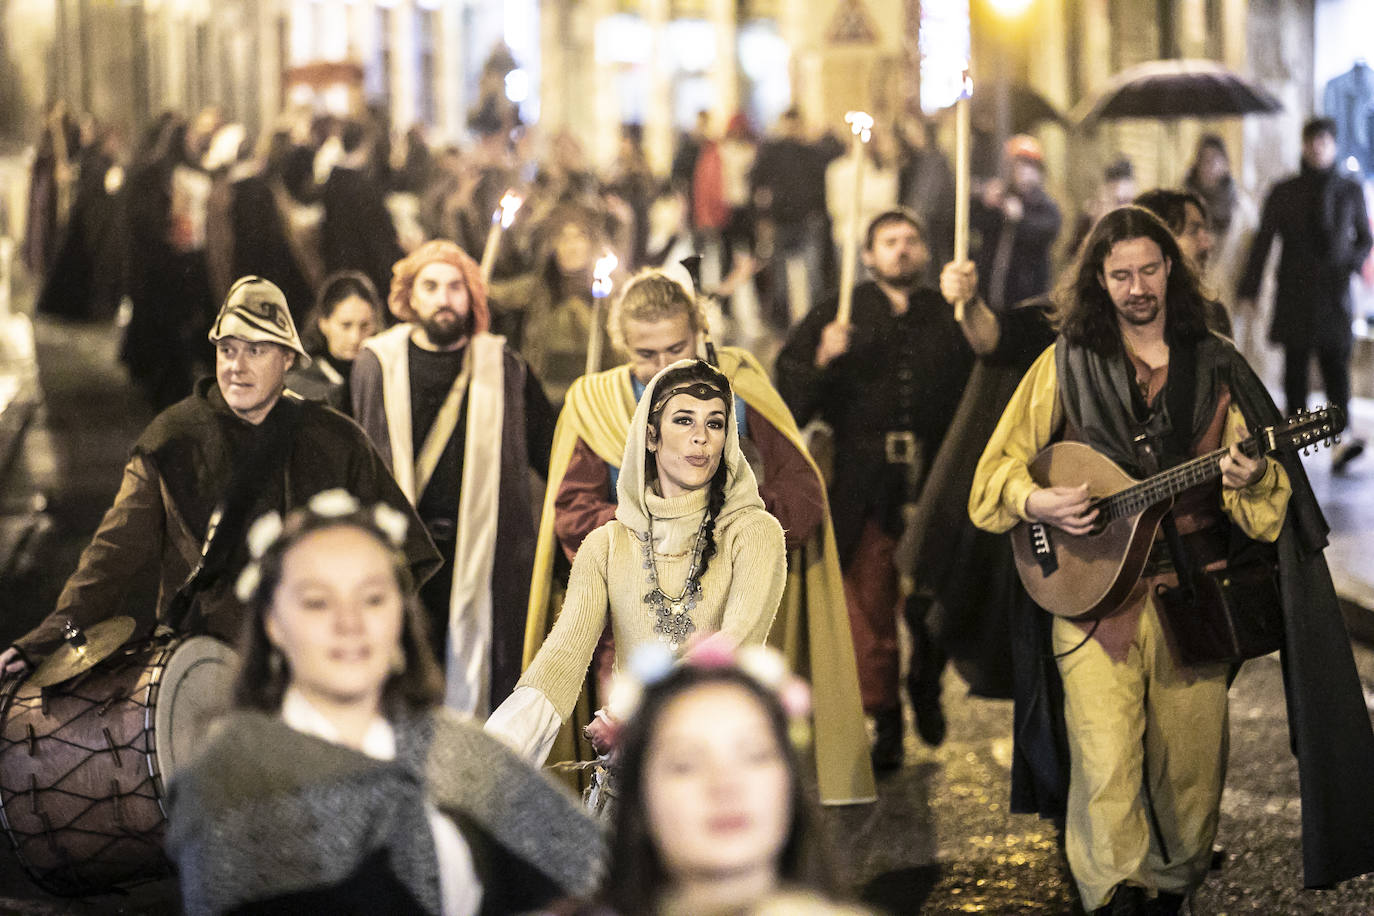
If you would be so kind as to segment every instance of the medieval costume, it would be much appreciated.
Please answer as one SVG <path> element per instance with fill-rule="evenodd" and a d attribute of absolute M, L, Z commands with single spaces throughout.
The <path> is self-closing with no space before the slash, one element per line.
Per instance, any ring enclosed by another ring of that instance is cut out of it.
<path fill-rule="evenodd" d="M 897 548 L 897 567 L 912 580 L 915 593 L 934 596 L 940 654 L 952 660 L 974 695 L 1010 699 L 1012 680 L 1010 625 L 1016 605 L 1029 600 L 1016 574 L 1009 542 L 1003 535 L 981 531 L 970 522 L 966 504 L 975 466 L 968 457 L 980 454 L 1026 370 L 1054 339 L 1043 299 L 998 314 L 999 334 L 996 350 L 977 359 L 951 424 L 934 458 L 911 520 Z"/>
<path fill-rule="evenodd" d="M 535 537 L 528 471 L 544 472 L 553 418 L 537 380 L 500 337 L 486 332 L 485 300 L 472 296 L 477 331 L 459 351 L 426 351 L 410 339 L 415 326 L 406 322 L 366 341 L 355 362 L 351 381 L 355 416 L 416 508 L 444 558 L 444 566 L 422 594 L 437 647 L 447 644 L 444 666 L 448 683 L 447 705 L 479 715 L 509 694 L 518 677 Z"/>
<path fill-rule="evenodd" d="M 1353 343 L 1350 277 L 1359 271 L 1371 248 L 1372 239 L 1362 186 L 1332 166 L 1323 170 L 1303 162 L 1300 173 L 1276 184 L 1263 203 L 1261 218 L 1235 295 L 1242 300 L 1257 297 L 1269 252 L 1277 236 L 1281 241 L 1275 297 L 1268 339 L 1284 349 L 1284 390 L 1289 414 L 1306 407 L 1311 362 L 1314 355 L 1321 371 L 1326 398 L 1349 417 L 1350 365 Z"/>
<path fill-rule="evenodd" d="M 392 265 L 404 256 L 393 219 L 385 203 L 382 184 L 369 174 L 360 158 L 363 151 L 359 149 L 349 156 L 347 162 L 335 166 L 324 183 L 321 193 L 323 212 L 320 247 L 324 273 L 330 274 L 343 270 L 357 270 L 367 275 L 378 291 L 386 291 L 390 285 Z"/>
<path fill-rule="evenodd" d="M 541 761 L 548 755 L 559 729 L 568 721 L 582 690 L 596 644 L 609 619 L 617 644 L 617 667 L 640 645 L 658 640 L 678 651 L 693 633 L 722 632 L 739 644 L 762 644 L 768 637 L 787 576 L 783 529 L 764 508 L 753 473 L 740 450 L 737 425 L 732 409 L 727 418 L 722 462 L 726 468 L 724 503 L 714 517 L 715 558 L 699 573 L 711 485 L 673 497 L 659 496 L 650 485 L 646 431 L 657 385 L 670 366 L 651 380 L 630 421 L 618 479 L 616 518 L 589 534 L 577 553 L 561 613 L 511 697 L 493 714 L 486 727 L 520 749 L 529 760 Z"/>
<path fill-rule="evenodd" d="M 175 595 L 199 560 L 210 518 L 245 461 L 272 439 L 291 437 L 283 462 L 267 470 L 252 488 L 252 502 L 243 517 L 252 518 L 272 510 L 284 512 L 324 490 L 342 487 L 364 502 L 385 502 L 414 519 L 413 510 L 358 426 L 326 407 L 284 394 L 258 426 L 235 416 L 212 378 L 196 385 L 195 393 L 157 416 L 136 442 L 118 493 L 48 618 L 16 644 L 34 665 L 62 642 L 64 625 L 68 619 L 83 627 L 124 612 L 129 587 L 150 564 L 156 564 L 160 580 L 156 616 L 165 623 Z M 233 593 L 234 575 L 247 559 L 246 547 L 240 542 L 231 549 L 224 573 L 200 590 L 197 601 L 206 632 L 231 643 L 238 640 L 244 604 Z M 424 581 L 438 566 L 438 556 L 418 524 L 412 524 L 405 551 L 416 582 Z"/>
<path fill-rule="evenodd" d="M 735 392 L 735 417 L 741 440 L 751 442 L 760 459 L 759 493 L 766 507 L 782 524 L 790 557 L 780 616 L 770 632 L 768 641 L 786 653 L 791 669 L 812 682 L 820 795 L 822 803 L 843 804 L 873 801 L 875 792 L 866 753 L 857 677 L 837 553 L 823 483 L 788 409 L 753 356 L 743 349 L 722 346 L 719 351 L 720 368 Z M 552 625 L 563 596 L 555 575 L 560 551 L 571 560 L 590 532 L 615 518 L 617 509 L 614 495 L 634 412 L 644 393 L 626 365 L 579 379 L 569 391 L 554 439 L 548 486 L 540 528 L 526 634 L 525 663 L 533 661 Z M 554 754 L 557 759 L 586 759 L 590 751 L 580 733 L 595 705 L 590 704 L 573 717 L 578 726 L 561 733 Z"/>
<path fill-rule="evenodd" d="M 1018 684 L 1012 809 L 1066 818 L 1066 848 L 1086 909 L 1101 905 L 1116 884 L 1133 883 L 1182 896 L 1201 883 L 1210 862 L 1226 759 L 1226 689 L 1232 672 L 1224 664 L 1183 665 L 1176 634 L 1159 608 L 1154 586 L 1178 581 L 1168 566 L 1151 566 L 1123 605 L 1096 624 L 1035 613 L 1033 620 L 1017 622 Z M 1298 461 L 1280 454 L 1260 479 L 1239 491 L 1205 484 L 1180 495 L 1174 510 L 1182 535 L 1220 533 L 1220 558 L 1233 562 L 1271 542 L 1275 545 L 1285 634 L 1282 656 L 1291 732 L 1302 785 L 1305 882 L 1320 887 L 1374 869 L 1374 789 L 1363 776 L 1374 757 L 1374 740 L 1322 550 L 1327 530 Z M 1152 419 L 1162 417 L 1166 443 L 1182 443 L 1190 455 L 1244 439 L 1249 427 L 1281 420 L 1261 383 L 1228 342 L 1214 334 L 1193 346 L 1175 344 L 1170 361 L 1179 376 L 1195 383 L 1166 387 L 1170 365 L 1151 370 L 1139 361 L 1104 357 L 1061 340 L 1032 366 L 991 438 L 975 475 L 969 508 L 973 521 L 988 530 L 1007 530 L 1024 518 L 1024 502 L 1034 488 L 1024 465 L 1055 437 L 1081 438 L 1125 468 L 1139 472 L 1129 417 L 1136 387 L 1127 375 L 1140 379 Z M 1144 681 L 1149 683 L 1148 700 L 1135 692 Z"/>
<path fill-rule="evenodd" d="M 586 893 L 596 885 L 604 852 L 599 830 L 570 797 L 530 769 L 469 721 L 444 711 L 375 720 L 360 752 L 337 743 L 329 723 L 298 693 L 288 689 L 280 716 L 241 710 L 227 718 L 204 753 L 171 783 L 167 849 L 178 866 L 186 911 L 192 915 L 247 912 L 421 913 L 459 916 L 529 911 L 569 894 Z"/>
<path fill-rule="evenodd" d="M 602 359 L 594 371 L 610 368 L 617 360 L 606 329 L 606 307 L 593 298 L 593 259 L 601 256 L 607 235 L 602 214 L 565 205 L 555 208 L 541 225 L 533 269 L 524 274 L 490 284 L 496 328 L 505 334 L 541 382 L 551 402 L 560 406 L 571 383 L 586 371 L 589 345 L 594 335 L 599 336 Z M 585 241 L 585 248 L 576 241 L 571 243 L 572 256 L 560 254 L 560 236 L 566 232 L 576 233 Z"/>
<path fill-rule="evenodd" d="M 286 383 L 288 388 L 305 399 L 322 402 L 349 416 L 353 411 L 351 388 L 351 378 L 354 361 L 335 358 L 325 347 L 323 352 L 311 354 L 311 364 L 303 368 L 294 368 L 287 374 Z"/>
<path fill-rule="evenodd" d="M 850 349 L 821 369 L 814 362 L 822 331 L 838 314 L 835 299 L 817 306 L 792 332 L 776 363 L 777 387 L 800 424 L 822 419 L 834 429 L 834 478 L 830 487 L 830 502 L 865 711 L 878 719 L 879 745 L 900 751 L 902 726 L 899 686 L 900 659 L 897 618 L 901 596 L 893 552 L 904 525 L 903 507 L 916 500 L 927 469 L 953 417 L 975 357 L 950 306 L 937 291 L 918 286 L 907 293 L 907 309 L 898 315 L 883 288 L 871 280 L 854 287 Z M 908 682 L 914 705 L 925 709 L 932 724 L 938 715 L 939 667 L 933 669 L 933 680 L 922 680 L 932 666 L 916 665 L 912 672 L 921 676 Z M 886 751 L 877 755 L 883 765 L 892 765 Z"/>

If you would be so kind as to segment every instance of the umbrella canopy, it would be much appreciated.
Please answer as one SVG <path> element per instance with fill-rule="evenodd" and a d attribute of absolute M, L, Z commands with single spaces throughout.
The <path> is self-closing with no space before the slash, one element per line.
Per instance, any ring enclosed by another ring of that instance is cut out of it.
<path fill-rule="evenodd" d="M 1039 92 L 1024 84 L 1016 84 L 1007 87 L 1011 133 L 1028 133 L 1044 122 L 1063 125 L 1066 121 L 1065 116 Z M 981 87 L 972 97 L 973 117 L 979 121 L 990 121 L 996 117 L 998 87 L 988 84 Z"/>
<path fill-rule="evenodd" d="M 1282 104 L 1264 88 L 1211 60 L 1158 60 L 1141 64 L 1118 73 L 1106 88 L 1094 98 L 1082 102 L 1075 111 L 1075 120 L 1082 124 L 1100 120 L 1129 118 L 1164 119 L 1235 116 L 1256 113 L 1272 113 L 1282 110 Z"/>

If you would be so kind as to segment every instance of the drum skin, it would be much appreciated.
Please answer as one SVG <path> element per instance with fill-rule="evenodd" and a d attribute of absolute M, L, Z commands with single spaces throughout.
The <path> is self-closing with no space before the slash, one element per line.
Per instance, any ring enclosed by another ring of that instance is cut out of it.
<path fill-rule="evenodd" d="M 41 888 L 60 896 L 84 896 L 171 875 L 171 867 L 163 852 L 165 784 L 157 753 L 173 736 L 158 735 L 160 699 L 178 693 L 185 671 L 211 672 L 214 690 L 226 700 L 233 662 L 204 665 L 200 656 L 208 650 L 216 663 L 233 656 L 228 648 L 205 636 L 185 640 L 159 637 L 125 646 L 85 674 L 42 690 L 13 678 L 0 687 L 0 822 L 26 871 Z M 170 684 L 163 674 L 173 669 L 178 682 Z M 197 715 L 196 732 L 203 732 L 205 716 Z M 177 745 L 185 746 L 187 737 L 177 734 Z M 175 722 L 170 731 L 192 727 Z"/>

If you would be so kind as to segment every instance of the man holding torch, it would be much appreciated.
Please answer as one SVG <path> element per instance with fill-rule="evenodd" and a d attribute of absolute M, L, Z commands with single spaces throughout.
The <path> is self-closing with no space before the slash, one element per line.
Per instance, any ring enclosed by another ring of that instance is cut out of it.
<path fill-rule="evenodd" d="M 445 647 L 446 704 L 481 717 L 508 695 L 519 676 L 526 604 L 534 551 L 533 511 L 529 482 L 531 467 L 545 477 L 555 416 L 537 379 L 501 336 L 491 334 L 485 287 L 477 263 L 451 241 L 430 241 L 394 265 L 388 305 L 401 323 L 366 342 L 355 363 L 352 381 L 354 413 L 419 514 L 445 563 L 420 591 L 436 646 Z"/>
<path fill-rule="evenodd" d="M 893 551 L 904 524 L 904 507 L 916 500 L 930 461 L 952 419 L 976 353 L 989 351 L 996 340 L 996 323 L 979 298 L 963 305 L 971 289 L 950 300 L 920 283 L 931 257 L 918 216 L 896 208 L 880 214 L 867 226 L 862 257 L 874 279 L 854 286 L 848 295 L 819 304 L 794 329 L 776 362 L 778 388 L 800 425 L 818 417 L 834 430 L 835 470 L 829 496 L 857 659 L 864 709 L 876 722 L 873 763 L 877 770 L 896 769 L 903 760 L 903 730 L 898 683 L 900 670 L 896 616 L 901 598 Z M 925 631 L 923 614 L 912 619 L 915 654 L 907 685 L 921 737 L 931 745 L 943 740 L 945 725 L 939 702 L 939 672 L 944 664 L 936 643 Z"/>

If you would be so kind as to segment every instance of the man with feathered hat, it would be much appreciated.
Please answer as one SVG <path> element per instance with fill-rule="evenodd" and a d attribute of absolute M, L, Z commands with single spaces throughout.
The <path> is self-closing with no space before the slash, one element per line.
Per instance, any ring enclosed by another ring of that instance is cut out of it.
<path fill-rule="evenodd" d="M 444 559 L 442 569 L 420 590 L 437 646 L 445 646 L 446 704 L 481 717 L 508 695 L 518 678 L 535 538 L 529 480 L 530 468 L 545 476 L 555 416 L 538 381 L 502 337 L 491 334 L 486 291 L 478 265 L 454 243 L 436 239 L 395 264 L 387 304 L 401 323 L 367 341 L 356 359 L 352 379 L 354 414 L 411 500 Z"/>

